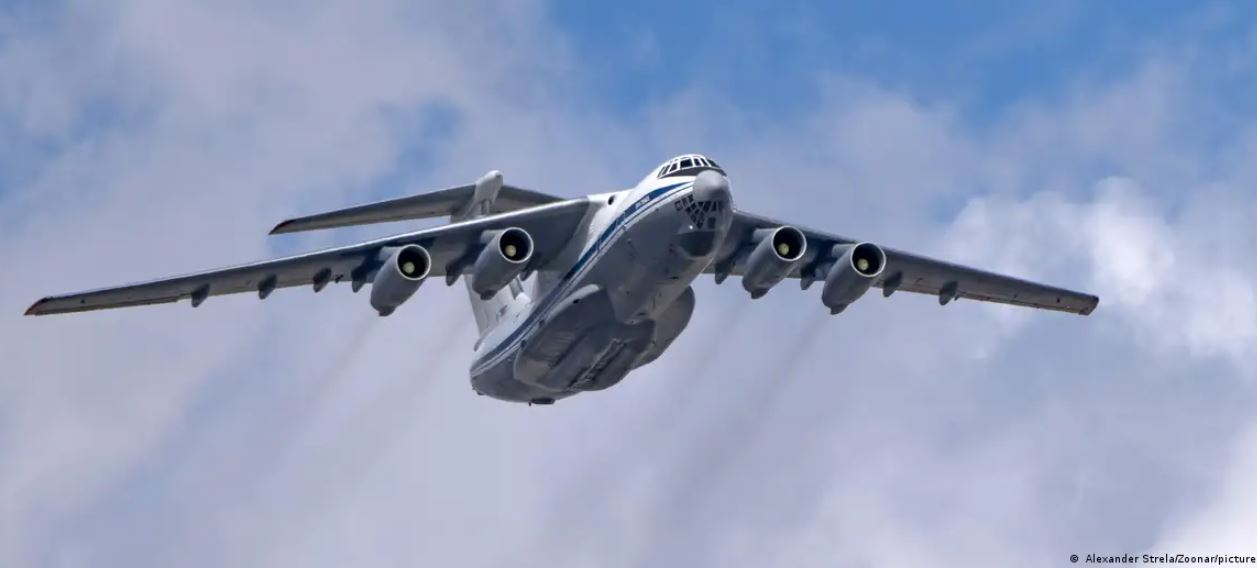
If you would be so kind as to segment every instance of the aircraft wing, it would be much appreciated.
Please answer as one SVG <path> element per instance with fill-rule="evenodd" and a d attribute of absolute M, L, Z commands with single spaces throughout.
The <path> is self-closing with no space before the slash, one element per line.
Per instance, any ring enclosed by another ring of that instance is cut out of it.
<path fill-rule="evenodd" d="M 873 282 L 873 286 L 881 288 L 886 296 L 898 290 L 939 296 L 943 304 L 955 297 L 1088 315 L 1098 306 L 1098 297 L 1078 292 L 938 260 L 890 248 L 883 248 L 886 256 L 886 266 Z M 735 210 L 733 224 L 729 235 L 708 271 L 716 274 L 719 281 L 731 274 L 743 275 L 748 251 L 756 245 L 753 236 L 756 230 L 782 227 L 784 223 L 757 215 Z M 805 287 L 816 281 L 825 281 L 824 267 L 835 260 L 830 257 L 833 246 L 861 242 L 854 239 L 802 227 L 798 227 L 807 238 L 807 251 L 788 277 L 801 279 Z"/>
<path fill-rule="evenodd" d="M 484 231 L 517 227 L 529 232 L 535 244 L 530 270 L 540 267 L 560 253 L 580 224 L 590 205 L 588 199 L 574 199 L 450 224 L 355 244 L 271 260 L 115 287 L 44 298 L 36 302 L 26 311 L 26 315 L 45 315 L 174 302 L 187 298 L 196 306 L 209 296 L 247 292 L 257 293 L 263 298 L 276 288 L 309 285 L 317 291 L 327 284 L 346 280 L 353 282 L 356 290 L 380 264 L 380 249 L 413 244 L 426 247 L 432 259 L 431 276 L 446 275 L 450 282 L 468 266 L 479 249 L 480 237 Z"/>

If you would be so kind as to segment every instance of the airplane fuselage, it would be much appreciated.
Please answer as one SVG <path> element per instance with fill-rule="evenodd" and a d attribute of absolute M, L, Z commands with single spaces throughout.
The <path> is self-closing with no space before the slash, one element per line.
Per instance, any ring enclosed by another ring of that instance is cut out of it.
<path fill-rule="evenodd" d="M 632 190 L 589 197 L 602 202 L 586 222 L 585 237 L 560 258 L 548 282 L 538 273 L 499 292 L 500 318 L 478 341 L 470 380 L 477 393 L 508 401 L 547 403 L 585 391 L 605 389 L 617 383 L 631 370 L 657 359 L 686 326 L 694 306 L 693 280 L 708 266 L 730 228 L 732 205 L 727 180 L 719 172 L 709 170 L 690 175 L 645 179 Z"/>

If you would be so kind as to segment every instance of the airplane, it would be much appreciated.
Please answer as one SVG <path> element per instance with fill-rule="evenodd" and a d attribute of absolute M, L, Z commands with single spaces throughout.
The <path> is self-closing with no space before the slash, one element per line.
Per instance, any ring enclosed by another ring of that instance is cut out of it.
<path fill-rule="evenodd" d="M 836 315 L 877 287 L 886 298 L 898 291 L 935 295 L 942 306 L 961 298 L 1088 315 L 1099 305 L 1095 296 L 975 269 L 782 222 L 735 208 L 726 170 L 705 155 L 687 154 L 663 162 L 630 189 L 567 199 L 505 184 L 501 172 L 491 171 L 472 184 L 286 220 L 272 229 L 272 234 L 448 216 L 450 224 L 293 256 L 140 283 L 39 299 L 25 315 L 44 315 L 174 302 L 186 299 L 196 308 L 211 296 L 250 292 L 265 300 L 275 289 L 309 285 L 317 293 L 330 283 L 348 282 L 355 293 L 370 283 L 369 303 L 382 317 L 392 314 L 430 278 L 443 277 L 448 286 L 463 276 L 480 333 L 469 374 L 474 392 L 505 401 L 543 404 L 616 385 L 632 370 L 657 360 L 688 325 L 695 306 L 694 281 L 710 273 L 717 284 L 735 275 L 751 298 L 760 298 L 785 279 L 797 279 L 803 290 L 821 282 L 821 303 Z"/>

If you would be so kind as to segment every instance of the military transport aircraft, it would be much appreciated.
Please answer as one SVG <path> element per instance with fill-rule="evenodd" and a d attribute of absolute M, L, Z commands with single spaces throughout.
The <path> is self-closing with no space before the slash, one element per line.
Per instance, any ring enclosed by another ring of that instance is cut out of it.
<path fill-rule="evenodd" d="M 547 404 L 581 392 L 609 388 L 634 369 L 656 360 L 688 324 L 696 301 L 691 283 L 707 272 L 719 283 L 735 274 L 752 298 L 759 298 L 787 278 L 798 279 L 803 290 L 820 281 L 822 304 L 837 315 L 875 286 L 887 297 L 898 291 L 936 295 L 941 305 L 963 298 L 1089 315 L 1098 305 L 1098 297 L 931 259 L 828 233 L 790 225 L 734 208 L 728 178 L 717 162 L 698 154 L 674 157 L 653 170 L 633 188 L 569 200 L 504 184 L 502 174 L 493 170 L 473 184 L 283 221 L 270 232 L 274 234 L 392 221 L 449 216 L 451 224 L 312 253 L 111 288 L 43 298 L 27 309 L 26 315 L 44 315 L 189 300 L 195 308 L 211 296 L 253 291 L 263 300 L 279 287 L 311 286 L 316 293 L 330 283 L 349 282 L 355 292 L 370 282 L 370 305 L 383 317 L 395 312 L 429 278 L 443 276 L 448 286 L 464 275 L 480 334 L 469 375 L 475 392 L 508 401 Z"/>

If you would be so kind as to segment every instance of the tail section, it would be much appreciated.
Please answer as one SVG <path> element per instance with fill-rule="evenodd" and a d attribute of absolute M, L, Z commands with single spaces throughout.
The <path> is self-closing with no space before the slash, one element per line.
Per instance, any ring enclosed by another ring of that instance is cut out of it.
<path fill-rule="evenodd" d="M 482 335 L 497 324 L 502 319 L 510 316 L 526 306 L 530 299 L 525 292 L 520 278 L 516 277 L 491 295 L 482 295 L 474 289 L 471 278 L 464 278 L 474 317 L 478 328 Z M 454 220 L 465 220 L 492 214 L 497 208 L 498 199 L 509 186 L 504 186 L 502 174 L 495 170 L 484 175 L 473 185 L 471 195 L 450 217 Z"/>
<path fill-rule="evenodd" d="M 558 202 L 563 198 L 504 184 L 502 173 L 495 170 L 487 173 L 474 183 L 407 197 L 382 201 L 283 221 L 273 228 L 270 234 L 276 234 L 405 220 L 442 217 L 448 216 L 454 222 Z M 509 317 L 527 307 L 535 279 L 521 282 L 520 278 L 513 279 L 494 294 L 484 299 L 472 289 L 470 279 L 465 278 L 477 326 L 482 333 L 497 324 L 502 318 Z M 451 284 L 457 275 L 447 279 Z"/>
<path fill-rule="evenodd" d="M 484 175 L 473 184 L 471 193 L 466 199 L 464 203 L 460 204 L 451 215 L 452 220 L 463 220 L 492 214 L 494 204 L 504 187 L 502 173 L 496 170 L 492 170 Z"/>

